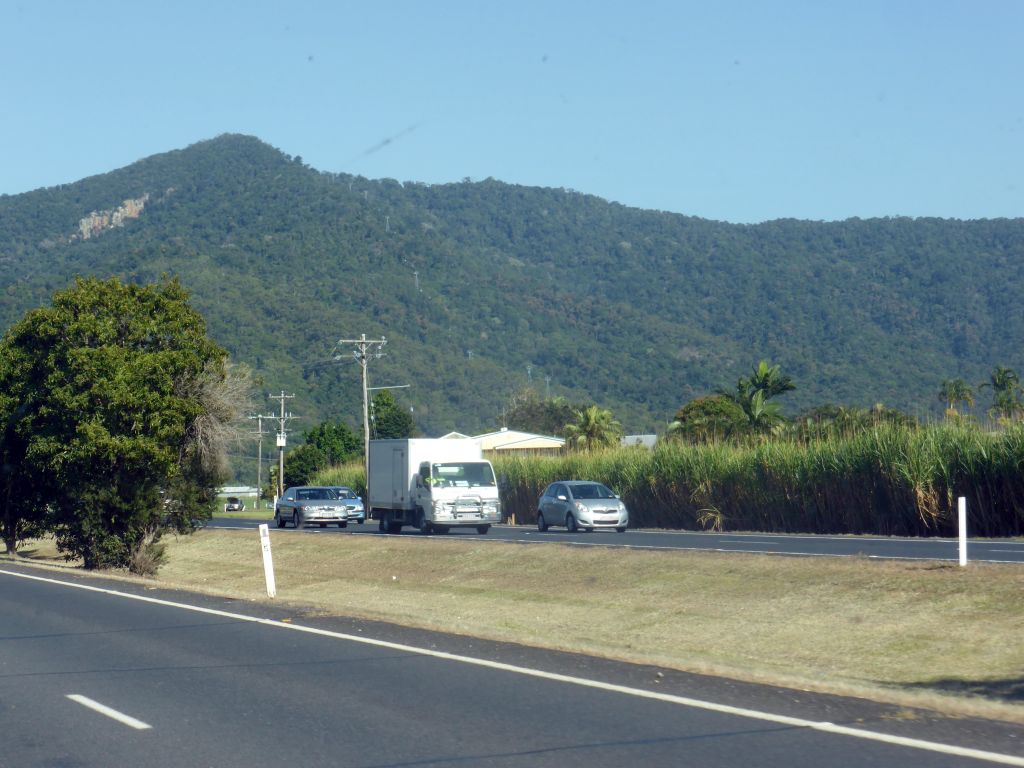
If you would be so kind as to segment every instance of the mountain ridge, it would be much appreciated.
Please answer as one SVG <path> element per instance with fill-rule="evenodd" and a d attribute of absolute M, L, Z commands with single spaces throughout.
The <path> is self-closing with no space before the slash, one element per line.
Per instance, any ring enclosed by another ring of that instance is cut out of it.
<path fill-rule="evenodd" d="M 781 365 L 799 387 L 784 399 L 788 411 L 828 402 L 862 406 L 883 402 L 921 416 L 939 414 L 936 393 L 942 379 L 957 376 L 979 383 L 996 363 L 1019 367 L 1024 323 L 1015 301 L 1024 286 L 1024 219 L 853 218 L 831 223 L 784 219 L 756 224 L 734 224 L 624 206 L 573 190 L 525 187 L 489 179 L 434 185 L 320 172 L 250 136 L 227 134 L 71 184 L 0 197 L 0 287 L 6 297 L 0 316 L 5 328 L 80 273 L 143 280 L 177 274 L 207 319 L 212 337 L 261 375 L 268 391 L 295 390 L 301 429 L 329 416 L 359 421 L 357 370 L 334 360 L 338 338 L 388 336 L 388 356 L 371 364 L 371 385 L 410 385 L 395 394 L 428 435 L 500 427 L 501 408 L 513 390 L 532 383 L 539 392 L 612 407 L 629 431 L 655 431 L 686 401 L 730 384 L 763 357 Z M 65 241 L 84 218 L 150 195 L 139 215 L 88 239 Z"/>

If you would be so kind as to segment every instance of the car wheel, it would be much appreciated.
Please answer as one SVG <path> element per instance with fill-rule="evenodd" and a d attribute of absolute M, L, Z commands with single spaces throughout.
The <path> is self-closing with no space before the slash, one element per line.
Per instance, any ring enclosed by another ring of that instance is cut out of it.
<path fill-rule="evenodd" d="M 619 533 L 623 533 L 628 529 L 624 526 L 619 526 L 621 527 L 616 527 L 616 531 Z"/>
<path fill-rule="evenodd" d="M 379 532 L 383 533 L 386 532 L 386 525 L 385 521 L 383 517 L 379 518 L 378 528 Z"/>
<path fill-rule="evenodd" d="M 362 519 L 360 519 L 356 521 L 359 525 L 362 525 L 364 522 L 364 520 Z"/>
<path fill-rule="evenodd" d="M 485 535 L 487 534 L 490 528 L 490 525 L 480 525 L 476 527 L 478 534 Z"/>
<path fill-rule="evenodd" d="M 278 528 L 284 528 L 286 524 L 284 520 L 280 516 L 279 512 L 275 511 L 275 523 Z"/>
<path fill-rule="evenodd" d="M 577 522 L 574 516 L 571 513 L 566 516 L 566 527 L 570 533 L 574 533 L 578 532 L 578 527 Z"/>
<path fill-rule="evenodd" d="M 347 526 L 347 522 L 338 522 L 338 527 L 341 528 L 346 528 Z"/>
<path fill-rule="evenodd" d="M 540 532 L 544 532 L 548 530 L 548 525 L 545 520 L 542 512 L 538 511 L 537 516 L 537 527 Z"/>
<path fill-rule="evenodd" d="M 294 528 L 299 529 L 301 528 L 301 519 L 297 510 L 293 514 L 293 524 Z"/>

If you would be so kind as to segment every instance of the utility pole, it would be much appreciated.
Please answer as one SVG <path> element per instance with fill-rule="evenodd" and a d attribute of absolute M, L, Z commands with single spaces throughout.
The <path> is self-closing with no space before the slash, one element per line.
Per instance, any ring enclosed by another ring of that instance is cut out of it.
<path fill-rule="evenodd" d="M 256 509 L 259 509 L 260 496 L 262 491 L 262 437 L 265 433 L 262 427 L 262 420 L 276 418 L 272 415 L 256 414 L 254 415 L 249 415 L 248 419 L 253 420 L 257 420 L 258 426 L 255 434 L 258 440 L 257 480 L 257 484 Z"/>
<path fill-rule="evenodd" d="M 278 459 L 277 498 L 283 495 L 284 486 L 283 482 L 284 464 L 284 450 L 287 438 L 286 425 L 287 421 L 294 418 L 290 412 L 286 414 L 285 409 L 285 400 L 295 398 L 294 394 L 286 396 L 282 390 L 280 395 L 275 396 L 271 395 L 268 399 L 280 399 L 280 405 L 279 430 L 276 437 L 276 442 L 279 454 Z"/>
<path fill-rule="evenodd" d="M 358 339 L 341 339 L 336 343 L 335 350 L 339 345 L 346 344 L 354 345 L 353 356 L 361 365 L 361 377 L 364 439 L 364 469 L 367 485 L 367 497 L 369 476 L 368 468 L 369 460 L 369 441 L 370 437 L 367 365 L 370 354 L 379 359 L 383 354 L 382 349 L 387 343 L 386 338 L 382 336 L 379 340 L 367 339 L 365 333 Z M 341 358 L 340 354 L 334 356 L 335 361 Z"/>

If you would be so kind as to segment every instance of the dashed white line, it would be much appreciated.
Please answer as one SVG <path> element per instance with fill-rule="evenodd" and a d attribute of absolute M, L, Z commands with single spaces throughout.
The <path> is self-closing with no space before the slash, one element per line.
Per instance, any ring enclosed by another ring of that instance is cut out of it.
<path fill-rule="evenodd" d="M 630 687 L 504 663 L 365 637 L 197 606 L 82 584 L 10 571 L 0 570 L 0 574 L 100 593 L 127 599 L 272 627 L 338 639 L 417 655 L 430 657 L 637 697 L 799 728 L 803 728 L 919 750 L 976 759 L 998 764 L 1024 767 L 1024 757 L 911 738 L 778 714 Z M 115 711 L 97 704 L 105 714 Z M 140 721 L 134 721 L 144 727 L 151 727 Z"/>
<path fill-rule="evenodd" d="M 136 730 L 143 730 L 150 729 L 153 727 L 146 723 L 80 694 L 68 694 L 67 698 L 88 708 Z"/>

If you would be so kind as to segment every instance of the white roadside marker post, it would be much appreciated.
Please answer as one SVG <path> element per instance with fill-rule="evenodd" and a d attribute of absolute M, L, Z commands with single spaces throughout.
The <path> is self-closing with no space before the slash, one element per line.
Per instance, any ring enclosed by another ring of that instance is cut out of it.
<path fill-rule="evenodd" d="M 272 598 L 276 597 L 276 586 L 273 568 L 269 532 L 269 528 L 267 524 L 259 524 L 259 530 L 263 556 L 263 560 L 268 597 Z"/>
<path fill-rule="evenodd" d="M 959 565 L 962 567 L 967 565 L 967 515 L 966 498 L 962 496 L 958 498 L 958 519 L 959 541 Z"/>

